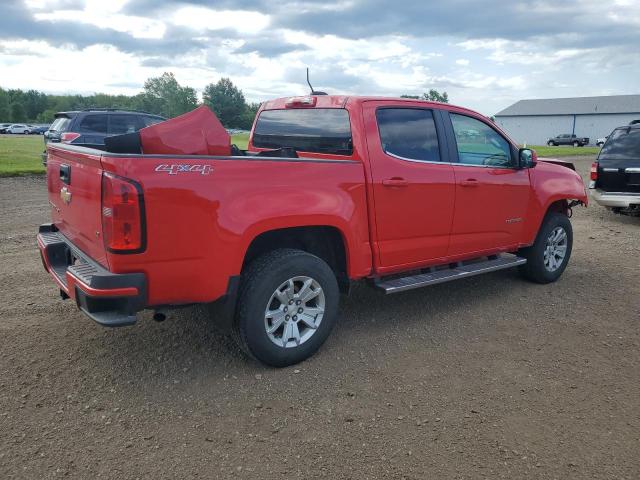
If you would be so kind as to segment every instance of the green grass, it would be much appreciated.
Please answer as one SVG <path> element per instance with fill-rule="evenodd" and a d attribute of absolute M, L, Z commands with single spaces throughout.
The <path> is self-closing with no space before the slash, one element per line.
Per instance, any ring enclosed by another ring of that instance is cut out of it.
<path fill-rule="evenodd" d="M 600 151 L 600 147 L 584 147 L 562 146 L 539 146 L 527 145 L 528 148 L 534 149 L 539 157 L 556 157 L 597 155 Z"/>
<path fill-rule="evenodd" d="M 41 174 L 46 171 L 41 162 L 41 154 L 44 149 L 43 137 L 39 135 L 29 136 L 6 136 L 0 136 L 0 177 L 25 175 L 30 174 Z M 232 143 L 236 144 L 240 149 L 246 149 L 248 141 L 248 134 L 232 135 Z"/>
<path fill-rule="evenodd" d="M 44 173 L 45 170 L 42 164 L 41 155 L 44 149 L 43 137 L 41 135 L 27 136 L 0 136 L 0 176 L 13 176 L 38 173 Z"/>
<path fill-rule="evenodd" d="M 249 138 L 249 134 L 238 134 L 232 136 L 231 143 L 236 145 L 238 148 L 242 149 L 246 149 L 247 147 L 248 142 Z"/>

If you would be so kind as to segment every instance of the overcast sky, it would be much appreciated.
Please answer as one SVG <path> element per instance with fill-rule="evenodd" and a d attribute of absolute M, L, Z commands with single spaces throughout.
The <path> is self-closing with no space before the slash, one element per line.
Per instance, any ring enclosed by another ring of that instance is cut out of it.
<path fill-rule="evenodd" d="M 471 1 L 449 0 L 444 2 L 363 0 L 334 1 L 294 0 L 182 0 L 0 0 L 0 87 L 34 89 L 52 93 L 139 93 L 146 78 L 172 70 L 181 84 L 199 89 L 223 76 L 230 77 L 250 101 L 306 93 L 305 67 L 310 66 L 314 88 L 332 93 L 396 95 L 418 94 L 431 88 L 448 91 L 452 103 L 467 106 L 491 115 L 521 98 L 537 98 L 640 93 L 640 0 Z"/>

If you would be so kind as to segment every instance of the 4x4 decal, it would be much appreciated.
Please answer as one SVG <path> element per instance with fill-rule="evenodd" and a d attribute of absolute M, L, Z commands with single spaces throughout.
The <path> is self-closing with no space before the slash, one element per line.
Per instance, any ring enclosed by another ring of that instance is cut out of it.
<path fill-rule="evenodd" d="M 208 175 L 213 171 L 213 167 L 210 165 L 204 164 L 159 164 L 155 169 L 156 172 L 165 172 L 171 175 L 176 175 L 179 173 L 199 173 L 202 175 Z"/>

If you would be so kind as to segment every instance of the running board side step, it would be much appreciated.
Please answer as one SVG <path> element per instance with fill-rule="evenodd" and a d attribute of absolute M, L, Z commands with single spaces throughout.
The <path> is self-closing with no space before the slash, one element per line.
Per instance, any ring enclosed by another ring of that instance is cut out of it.
<path fill-rule="evenodd" d="M 481 274 L 515 267 L 526 263 L 527 259 L 511 254 L 504 254 L 499 256 L 492 256 L 482 261 L 470 263 L 460 262 L 453 264 L 449 268 L 441 269 L 437 269 L 433 268 L 428 272 L 405 277 L 386 279 L 376 279 L 374 283 L 376 287 L 382 290 L 387 294 L 395 293 L 469 277 Z"/>

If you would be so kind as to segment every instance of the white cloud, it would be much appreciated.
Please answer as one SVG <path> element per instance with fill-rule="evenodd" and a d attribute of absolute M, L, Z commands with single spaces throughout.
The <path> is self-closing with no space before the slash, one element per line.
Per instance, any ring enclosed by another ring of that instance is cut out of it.
<path fill-rule="evenodd" d="M 538 27 L 514 17 L 503 20 L 527 32 L 514 31 L 497 24 L 491 29 L 478 26 L 477 19 L 456 11 L 455 26 L 466 25 L 445 36 L 419 24 L 424 34 L 405 27 L 407 22 L 418 25 L 411 17 L 373 11 L 370 3 L 354 0 L 319 4 L 309 0 L 282 0 L 277 4 L 242 2 L 235 11 L 230 2 L 198 6 L 177 1 L 155 11 L 155 2 L 146 1 L 150 11 L 129 9 L 136 0 L 87 0 L 83 8 L 74 8 L 72 0 L 25 0 L 27 15 L 20 19 L 27 27 L 32 16 L 37 19 L 23 36 L 2 34 L 12 26 L 6 22 L 0 31 L 0 87 L 31 88 L 52 92 L 79 93 L 105 92 L 133 94 L 141 90 L 145 79 L 172 70 L 181 83 L 200 89 L 226 75 L 253 101 L 307 92 L 303 71 L 310 66 L 314 87 L 333 93 L 397 95 L 422 93 L 430 88 L 447 91 L 452 101 L 490 114 L 521 98 L 593 95 L 603 92 L 638 93 L 637 80 L 640 75 L 640 49 L 629 47 L 629 36 L 640 27 L 640 1 L 617 0 L 609 9 L 598 0 L 560 3 L 545 0 L 512 4 L 503 11 L 532 18 L 549 18 Z M 343 30 L 374 15 L 392 15 L 376 28 L 360 28 L 355 36 Z M 571 11 L 571 21 L 558 30 L 554 15 Z M 292 13 L 306 13 L 305 21 L 281 21 Z M 247 53 L 235 52 L 244 47 Z"/>
<path fill-rule="evenodd" d="M 85 10 L 60 10 L 52 12 L 43 12 L 35 13 L 34 16 L 38 21 L 47 21 L 66 20 L 73 18 L 74 21 L 91 25 L 101 28 L 107 26 L 114 30 L 127 33 L 131 35 L 135 38 L 162 38 L 166 30 L 166 26 L 164 22 L 137 16 L 129 16 L 116 13 L 112 11 L 84 9 Z"/>
<path fill-rule="evenodd" d="M 173 24 L 199 30 L 199 31 L 229 29 L 237 31 L 247 35 L 251 35 L 261 31 L 268 27 L 270 23 L 270 16 L 258 12 L 237 10 L 216 10 L 204 7 L 188 6 L 179 8 L 168 20 Z"/>

